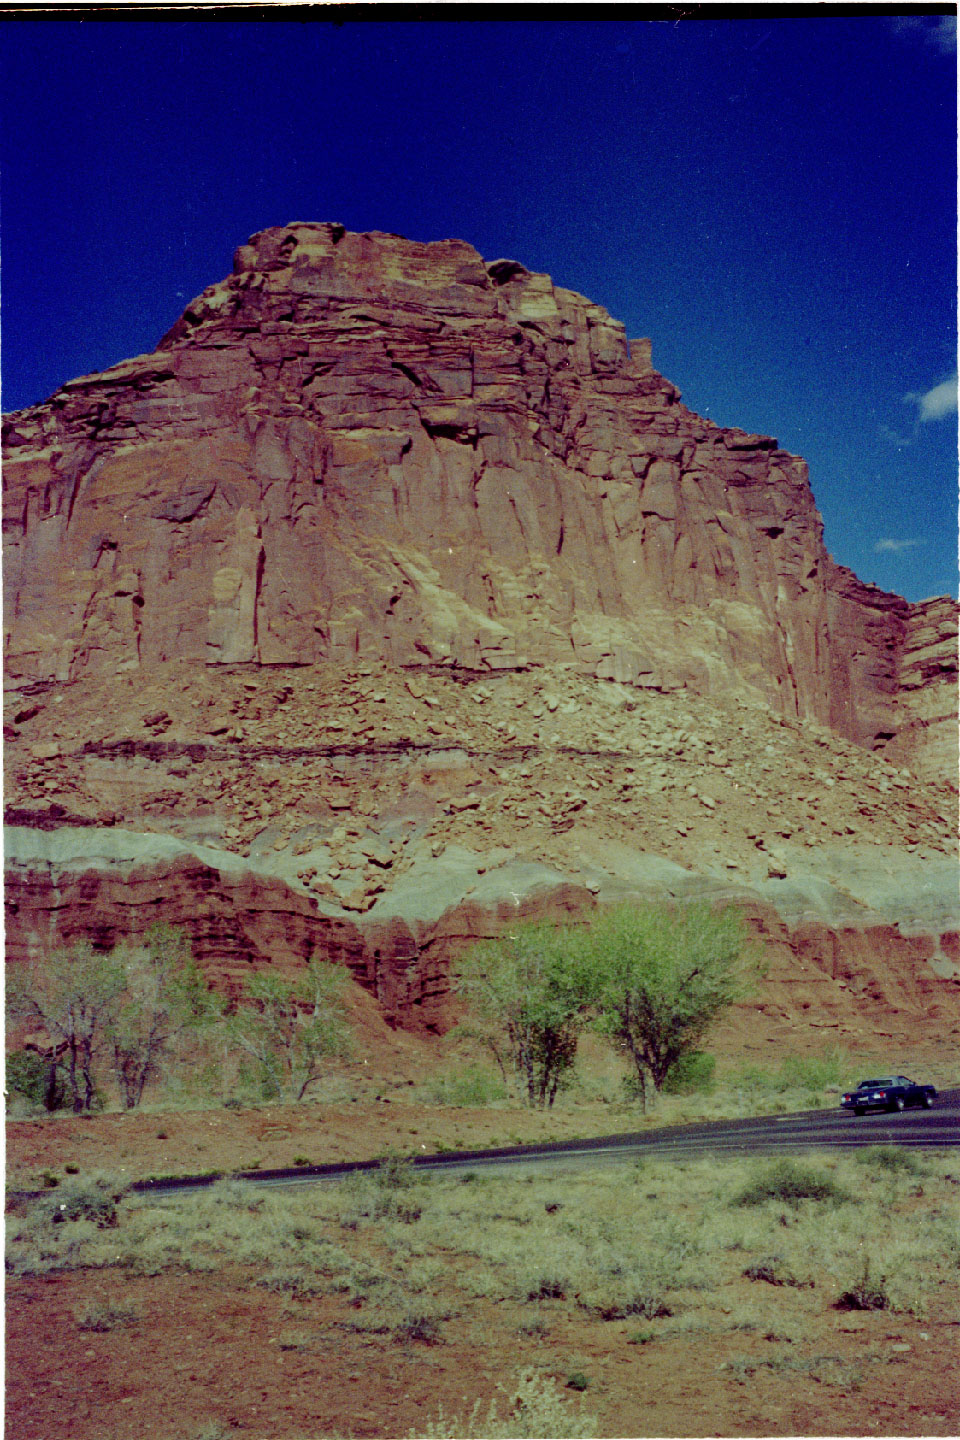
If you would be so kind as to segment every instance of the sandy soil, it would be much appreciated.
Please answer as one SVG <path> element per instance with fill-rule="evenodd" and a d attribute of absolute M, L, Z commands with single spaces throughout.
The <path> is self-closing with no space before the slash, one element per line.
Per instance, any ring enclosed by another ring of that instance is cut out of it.
<path fill-rule="evenodd" d="M 441 1403 L 447 1415 L 465 1415 L 478 1395 L 488 1398 L 529 1364 L 564 1386 L 574 1371 L 591 1377 L 585 1395 L 563 1388 L 571 1406 L 599 1416 L 597 1434 L 624 1436 L 881 1435 L 956 1435 L 960 1430 L 958 1286 L 938 1287 L 925 1315 L 806 1311 L 801 1367 L 789 1368 L 802 1349 L 776 1330 L 736 1330 L 738 1308 L 755 1304 L 758 1288 L 786 1305 L 798 1294 L 737 1278 L 697 1303 L 698 1330 L 658 1338 L 667 1321 L 602 1321 L 554 1300 L 541 1302 L 531 1331 L 529 1305 L 479 1296 L 469 1305 L 440 1278 L 433 1299 L 456 1315 L 435 1345 L 352 1331 L 356 1312 L 342 1295 L 320 1295 L 301 1301 L 257 1287 L 258 1269 L 230 1264 L 203 1274 L 179 1268 L 144 1277 L 116 1268 L 7 1279 L 7 1440 L 223 1440 L 234 1434 L 256 1440 L 314 1440 L 321 1436 L 405 1436 L 435 1419 Z M 389 1151 L 473 1145 L 637 1128 L 637 1113 L 608 1105 L 572 1105 L 545 1116 L 522 1109 L 454 1110 L 390 1099 L 230 1111 L 142 1112 L 14 1123 L 8 1127 L 8 1158 L 12 1182 L 77 1165 L 83 1173 L 102 1167 L 128 1176 L 289 1164 L 300 1155 L 312 1160 L 367 1157 Z M 91 1299 L 134 1306 L 137 1321 L 102 1333 L 79 1330 L 77 1316 Z M 639 1327 L 655 1336 L 650 1343 L 632 1343 Z"/>
<path fill-rule="evenodd" d="M 440 1403 L 449 1416 L 470 1408 L 464 1397 L 495 1394 L 498 1383 L 527 1364 L 542 1365 L 563 1384 L 575 1368 L 593 1377 L 582 1404 L 591 1414 L 603 1410 L 603 1434 L 620 1436 L 955 1435 L 959 1421 L 956 1330 L 948 1317 L 829 1316 L 811 1346 L 834 1358 L 821 1374 L 784 1376 L 762 1365 L 783 1347 L 760 1336 L 672 1338 L 667 1366 L 658 1343 L 630 1344 L 636 1322 L 586 1322 L 543 1308 L 547 1336 L 522 1338 L 504 1306 L 478 1301 L 466 1327 L 448 1324 L 442 1345 L 403 1344 L 338 1328 L 351 1313 L 347 1301 L 315 1298 L 292 1320 L 286 1300 L 251 1286 L 252 1275 L 230 1270 L 207 1276 L 168 1274 L 139 1279 L 72 1273 L 48 1280 L 19 1280 L 8 1292 L 8 1440 L 189 1440 L 195 1440 L 213 1420 L 224 1425 L 223 1433 L 265 1440 L 335 1435 L 402 1436 L 435 1417 Z M 103 1333 L 78 1333 L 74 1313 L 94 1288 L 136 1303 L 144 1316 L 136 1325 Z M 317 1338 L 315 1349 L 283 1349 L 285 1331 L 305 1324 Z M 734 1356 L 761 1366 L 742 1381 L 723 1369 Z M 868 1378 L 851 1384 L 854 1368 Z"/>

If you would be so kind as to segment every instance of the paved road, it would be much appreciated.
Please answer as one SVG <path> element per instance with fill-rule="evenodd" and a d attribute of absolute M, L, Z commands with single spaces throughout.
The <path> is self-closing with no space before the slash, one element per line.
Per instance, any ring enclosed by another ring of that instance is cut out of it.
<path fill-rule="evenodd" d="M 960 1091 L 942 1091 L 933 1110 L 909 1110 L 899 1114 L 874 1114 L 858 1118 L 837 1110 L 676 1126 L 586 1140 L 415 1157 L 414 1168 L 434 1174 L 469 1170 L 489 1172 L 547 1171 L 632 1162 L 645 1155 L 655 1158 L 699 1158 L 710 1155 L 752 1155 L 820 1149 L 847 1149 L 880 1144 L 895 1144 L 909 1148 L 960 1149 Z M 350 1173 L 376 1168 L 376 1160 L 244 1173 L 243 1178 L 260 1183 L 290 1185 L 337 1178 Z M 166 1181 L 138 1182 L 134 1190 L 168 1193 L 193 1189 L 214 1183 L 208 1176 Z"/>

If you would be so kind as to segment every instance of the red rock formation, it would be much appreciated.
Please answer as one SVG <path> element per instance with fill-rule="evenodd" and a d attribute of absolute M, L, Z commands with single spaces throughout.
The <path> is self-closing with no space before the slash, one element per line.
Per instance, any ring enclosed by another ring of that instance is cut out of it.
<path fill-rule="evenodd" d="M 707 694 L 748 687 L 786 715 L 817 719 L 860 744 L 882 746 L 907 725 L 902 754 L 918 764 L 931 719 L 956 712 L 941 698 L 956 608 L 946 600 L 918 607 L 859 582 L 827 555 L 804 464 L 768 438 L 722 429 L 686 410 L 675 388 L 651 368 L 649 342 L 632 341 L 602 308 L 509 260 L 487 264 L 462 241 L 419 245 L 385 234 L 353 235 L 336 225 L 302 225 L 266 230 L 237 252 L 233 275 L 195 300 L 154 353 L 70 383 L 45 404 L 12 416 L 7 427 L 5 481 L 7 664 L 17 681 L 70 680 L 151 666 L 165 660 L 266 665 L 368 658 L 404 666 L 433 664 L 494 669 L 541 661 L 572 661 L 594 674 L 644 686 L 692 686 Z"/>
<path fill-rule="evenodd" d="M 592 908 L 594 898 L 582 886 L 563 884 L 529 893 L 517 906 L 509 899 L 492 908 L 461 901 L 431 923 L 380 922 L 361 925 L 320 912 L 316 901 L 275 880 L 246 871 L 228 872 L 186 858 L 165 864 L 106 869 L 11 868 L 7 875 L 7 960 L 15 964 L 41 950 L 87 938 L 106 950 L 123 941 L 137 942 L 159 918 L 183 931 L 209 979 L 222 992 L 236 997 L 252 967 L 292 970 L 314 954 L 347 967 L 360 985 L 376 997 L 387 1023 L 410 1031 L 444 1032 L 456 1017 L 448 982 L 451 962 L 470 942 L 495 936 L 518 917 L 570 923 Z M 799 1024 L 843 1035 L 849 1044 L 863 1036 L 910 1044 L 919 1031 L 947 1039 L 960 1034 L 960 984 L 957 933 L 905 935 L 894 925 L 840 926 L 810 922 L 789 926 L 770 905 L 748 901 L 743 908 L 751 929 L 763 942 L 769 972 L 761 993 L 727 1022 L 729 1044 L 746 1023 L 755 1039 L 764 1035 L 789 1046 L 789 1032 Z M 938 951 L 948 963 L 936 968 Z"/>
<path fill-rule="evenodd" d="M 298 966 L 312 952 L 346 964 L 394 1024 L 437 1031 L 449 1022 L 448 965 L 457 948 L 522 913 L 564 916 L 601 897 L 653 892 L 666 871 L 686 883 L 698 868 L 741 901 L 788 874 L 837 913 L 824 922 L 759 905 L 752 920 L 776 960 L 762 1005 L 773 1035 L 810 1011 L 823 1025 L 927 1012 L 943 1034 L 957 1027 L 957 946 L 941 895 L 952 811 L 945 790 L 901 771 L 955 774 L 956 606 L 946 598 L 914 605 L 861 582 L 827 555 L 804 464 L 770 439 L 721 428 L 692 414 L 651 363 L 649 341 L 631 341 L 603 309 L 508 260 L 487 264 L 461 241 L 422 245 L 321 224 L 265 231 L 237 252 L 234 275 L 197 299 L 154 352 L 66 385 L 46 403 L 8 417 L 4 473 L 8 822 L 57 841 L 7 852 L 7 953 L 13 961 L 84 935 L 107 947 L 162 919 L 185 930 L 210 976 L 234 994 L 250 965 Z M 856 838 L 904 850 L 931 870 L 880 923 L 851 880 L 812 865 L 823 845 L 850 846 Z M 552 876 L 548 889 L 509 891 L 511 863 Z M 433 862 L 458 846 L 469 877 Z M 101 844 L 114 825 L 151 843 Z M 484 875 L 484 905 L 466 899 Z M 632 861 L 652 860 L 649 884 Z"/>

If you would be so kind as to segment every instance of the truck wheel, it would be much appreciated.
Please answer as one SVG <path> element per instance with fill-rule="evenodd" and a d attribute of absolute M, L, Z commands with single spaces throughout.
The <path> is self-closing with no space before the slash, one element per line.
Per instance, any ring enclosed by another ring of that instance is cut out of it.
<path fill-rule="evenodd" d="M 899 1096 L 894 1099 L 891 1109 L 897 1112 L 903 1112 L 905 1108 L 905 1102 L 902 1096 Z"/>
<path fill-rule="evenodd" d="M 923 1107 L 929 1109 L 933 1107 L 934 1102 L 933 1097 L 926 1093 L 923 1098 Z"/>

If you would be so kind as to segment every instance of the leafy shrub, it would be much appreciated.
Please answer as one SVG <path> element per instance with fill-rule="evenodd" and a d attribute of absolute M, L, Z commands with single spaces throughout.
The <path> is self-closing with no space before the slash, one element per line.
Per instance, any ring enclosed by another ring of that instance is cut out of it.
<path fill-rule="evenodd" d="M 677 1094 L 711 1093 L 714 1089 L 715 1057 L 703 1051 L 696 1050 L 682 1056 L 670 1067 L 662 1088 L 664 1093 Z"/>
<path fill-rule="evenodd" d="M 789 1091 L 802 1090 L 807 1092 L 804 1099 L 814 1105 L 822 1102 L 823 1093 L 826 1089 L 840 1086 L 849 1070 L 849 1061 L 840 1050 L 826 1049 L 818 1056 L 786 1056 L 775 1071 L 766 1070 L 758 1066 L 745 1067 L 731 1077 L 731 1086 L 759 1095 L 782 1095 Z"/>
<path fill-rule="evenodd" d="M 742 1206 L 756 1206 L 770 1200 L 793 1205 L 803 1199 L 841 1203 L 849 1198 L 844 1190 L 828 1176 L 806 1168 L 786 1157 L 763 1167 L 756 1177 L 735 1196 L 733 1203 Z"/>
<path fill-rule="evenodd" d="M 581 1371 L 574 1371 L 568 1377 L 566 1383 L 566 1387 L 575 1391 L 582 1392 L 589 1388 L 591 1382 L 587 1376 Z"/>

